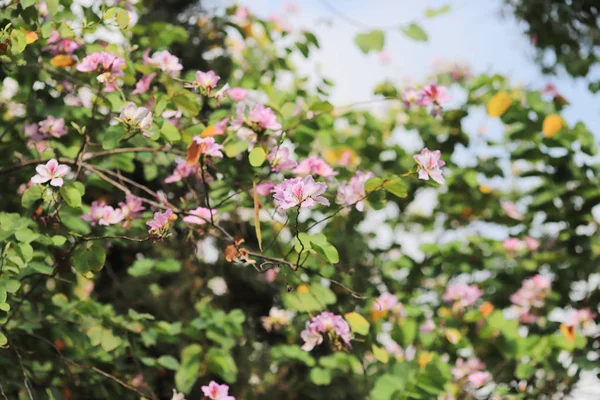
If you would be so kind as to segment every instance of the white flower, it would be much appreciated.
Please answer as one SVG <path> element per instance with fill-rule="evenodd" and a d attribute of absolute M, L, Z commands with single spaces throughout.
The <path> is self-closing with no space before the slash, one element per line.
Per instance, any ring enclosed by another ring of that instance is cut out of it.
<path fill-rule="evenodd" d="M 31 178 L 31 182 L 35 184 L 41 184 L 50 181 L 50 185 L 57 187 L 63 187 L 63 176 L 67 174 L 70 170 L 69 166 L 59 164 L 56 159 L 51 159 L 44 165 L 37 165 L 36 170 L 37 174 Z"/>

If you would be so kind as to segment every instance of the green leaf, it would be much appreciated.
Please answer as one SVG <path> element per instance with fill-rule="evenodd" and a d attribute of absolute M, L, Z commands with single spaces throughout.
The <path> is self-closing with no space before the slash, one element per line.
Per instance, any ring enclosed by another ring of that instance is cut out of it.
<path fill-rule="evenodd" d="M 385 36 L 383 31 L 379 30 L 373 30 L 369 32 L 357 34 L 354 39 L 356 44 L 363 53 L 366 54 L 373 50 L 377 52 L 382 51 L 384 46 L 385 40 Z"/>
<path fill-rule="evenodd" d="M 375 383 L 375 385 L 370 394 L 371 398 L 374 400 L 392 400 L 395 393 L 404 389 L 405 387 L 405 381 L 397 376 L 389 374 L 384 374 L 379 377 Z"/>
<path fill-rule="evenodd" d="M 59 189 L 61 196 L 70 207 L 77 208 L 81 207 L 82 201 L 82 194 L 77 188 L 72 185 L 65 185 Z"/>
<path fill-rule="evenodd" d="M 309 109 L 312 111 L 320 113 L 324 113 L 332 111 L 334 108 L 332 104 L 330 102 L 326 101 L 316 101 L 310 105 Z"/>
<path fill-rule="evenodd" d="M 376 177 L 375 177 L 368 179 L 365 183 L 365 189 L 367 192 L 371 192 L 380 189 L 383 183 L 383 179 Z"/>
<path fill-rule="evenodd" d="M 100 244 L 88 242 L 77 247 L 71 258 L 72 264 L 79 273 L 84 274 L 89 271 L 96 272 L 100 271 L 103 267 L 106 259 L 106 253 L 104 248 Z"/>
<path fill-rule="evenodd" d="M 515 373 L 515 376 L 519 379 L 528 379 L 532 376 L 535 371 L 535 367 L 533 365 L 526 363 L 522 363 L 517 366 Z"/>
<path fill-rule="evenodd" d="M 42 38 L 47 39 L 51 34 L 54 28 L 52 23 L 51 21 L 47 21 L 43 23 L 41 29 Z"/>
<path fill-rule="evenodd" d="M 1 332 L 0 333 L 0 347 L 5 347 L 8 342 L 8 340 L 6 336 Z"/>
<path fill-rule="evenodd" d="M 311 243 L 317 246 L 325 256 L 330 263 L 335 264 L 339 262 L 339 254 L 336 248 L 332 244 L 328 242 L 327 238 L 324 234 L 320 233 L 320 234 L 311 235 L 310 239 Z"/>
<path fill-rule="evenodd" d="M 191 344 L 182 349 L 181 354 L 181 363 L 175 375 L 175 383 L 177 390 L 188 395 L 198 378 L 202 360 L 201 360 L 200 355 L 202 351 L 202 347 L 197 344 Z"/>
<path fill-rule="evenodd" d="M 389 353 L 384 349 L 373 344 L 372 347 L 373 356 L 379 361 L 385 364 L 389 363 Z"/>
<path fill-rule="evenodd" d="M 309 352 L 302 350 L 300 346 L 296 345 L 277 345 L 272 347 L 270 351 L 272 359 L 279 363 L 283 361 L 293 360 L 302 362 L 304 364 L 310 367 L 315 366 L 315 359 L 311 356 Z"/>
<path fill-rule="evenodd" d="M 409 26 L 401 28 L 402 32 L 408 37 L 414 40 L 419 41 L 427 41 L 428 37 L 426 33 L 418 24 L 413 23 L 409 25 Z"/>
<path fill-rule="evenodd" d="M 195 117 L 200 111 L 200 106 L 196 99 L 196 95 L 188 91 L 182 91 L 174 95 L 171 99 L 172 101 L 190 114 L 190 116 Z"/>
<path fill-rule="evenodd" d="M 26 8 L 31 6 L 35 4 L 39 0 L 20 0 L 20 3 L 23 8 Z"/>
<path fill-rule="evenodd" d="M 120 337 L 114 336 L 114 334 L 109 330 L 104 330 L 102 336 L 101 342 L 101 346 L 105 351 L 110 352 L 118 347 L 122 344 L 122 341 Z"/>
<path fill-rule="evenodd" d="M 388 180 L 385 180 L 383 184 L 383 188 L 387 191 L 401 198 L 406 198 L 408 194 L 407 186 L 404 180 L 400 177 L 396 177 Z"/>
<path fill-rule="evenodd" d="M 266 159 L 266 154 L 263 148 L 260 147 L 256 147 L 250 152 L 249 157 L 249 161 L 251 166 L 255 167 L 259 167 L 263 164 Z"/>
<path fill-rule="evenodd" d="M 100 141 L 104 150 L 111 150 L 117 147 L 119 142 L 124 136 L 124 130 L 122 126 L 117 125 L 109 127 L 106 131 L 102 133 Z"/>
<path fill-rule="evenodd" d="M 169 142 L 173 143 L 181 140 L 181 135 L 179 131 L 175 126 L 170 123 L 165 121 L 163 125 L 160 130 L 160 132 Z"/>
<path fill-rule="evenodd" d="M 225 154 L 228 158 L 232 158 L 245 151 L 248 149 L 248 143 L 245 139 L 241 141 L 237 141 L 231 142 L 224 146 L 224 150 Z"/>
<path fill-rule="evenodd" d="M 134 277 L 139 277 L 149 275 L 152 271 L 155 265 L 155 260 L 148 258 L 143 258 L 145 259 L 136 260 L 132 266 L 127 270 L 128 274 Z"/>
<path fill-rule="evenodd" d="M 48 12 L 50 16 L 54 16 L 58 11 L 59 5 L 59 0 L 46 0 L 46 5 Z"/>
<path fill-rule="evenodd" d="M 159 357 L 157 361 L 159 365 L 171 370 L 176 370 L 178 369 L 180 364 L 179 363 L 173 356 L 169 355 L 164 355 L 160 357 Z"/>
<path fill-rule="evenodd" d="M 30 208 L 34 203 L 42 198 L 44 191 L 44 186 L 40 185 L 34 185 L 29 188 L 24 192 L 22 196 L 21 201 L 22 206 L 26 208 Z"/>
<path fill-rule="evenodd" d="M 129 13 L 124 9 L 119 8 L 116 14 L 116 19 L 118 24 L 121 29 L 125 29 L 129 26 L 130 22 L 130 20 Z"/>
<path fill-rule="evenodd" d="M 361 315 L 355 312 L 351 312 L 344 315 L 344 317 L 350 326 L 353 332 L 357 333 L 364 336 L 368 334 L 370 326 L 370 323 Z"/>
<path fill-rule="evenodd" d="M 331 384 L 332 378 L 331 372 L 330 370 L 318 367 L 316 367 L 311 369 L 310 374 L 310 378 L 312 382 L 316 385 L 323 386 Z"/>
<path fill-rule="evenodd" d="M 444 14 L 450 11 L 451 7 L 449 4 L 447 4 L 437 9 L 426 9 L 425 12 L 425 16 L 428 18 L 433 18 Z"/>
<path fill-rule="evenodd" d="M 15 232 L 15 238 L 19 241 L 25 243 L 29 243 L 36 239 L 40 235 L 27 228 L 22 228 L 24 229 L 20 229 Z"/>

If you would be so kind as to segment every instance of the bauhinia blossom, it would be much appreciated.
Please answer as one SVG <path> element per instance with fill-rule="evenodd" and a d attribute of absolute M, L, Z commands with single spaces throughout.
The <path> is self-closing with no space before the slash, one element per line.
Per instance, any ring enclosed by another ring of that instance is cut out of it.
<path fill-rule="evenodd" d="M 142 204 L 142 200 L 140 198 L 128 193 L 126 196 L 125 202 L 119 202 L 119 205 L 123 214 L 124 218 L 132 220 L 138 218 L 141 211 L 145 210 L 145 208 Z"/>
<path fill-rule="evenodd" d="M 87 56 L 77 65 L 76 69 L 81 72 L 92 72 L 94 71 L 99 73 L 97 80 L 105 85 L 104 92 L 111 92 L 117 89 L 116 83 L 116 78 L 124 75 L 125 60 L 110 52 L 96 52 Z"/>
<path fill-rule="evenodd" d="M 293 169 L 298 165 L 296 161 L 290 159 L 290 148 L 283 146 L 275 146 L 268 155 L 267 158 L 271 166 L 272 171 L 276 172 L 282 169 Z"/>
<path fill-rule="evenodd" d="M 194 136 L 192 142 L 188 148 L 186 160 L 188 166 L 192 166 L 196 164 L 199 160 L 201 156 L 207 156 L 214 157 L 223 158 L 223 153 L 219 150 L 223 148 L 223 146 L 216 143 L 214 137 L 209 136 L 209 137 L 202 138 L 199 136 Z"/>
<path fill-rule="evenodd" d="M 522 214 L 518 211 L 516 206 L 514 203 L 510 202 L 505 202 L 501 204 L 504 211 L 509 217 L 517 220 L 521 220 L 524 218 Z"/>
<path fill-rule="evenodd" d="M 63 118 L 56 118 L 53 116 L 49 116 L 44 120 L 43 120 L 38 123 L 39 129 L 39 133 L 46 137 L 52 136 L 58 138 L 64 136 L 67 132 L 65 128 L 65 122 Z"/>
<path fill-rule="evenodd" d="M 491 376 L 490 372 L 484 371 L 477 371 L 467 376 L 467 381 L 471 384 L 476 388 L 480 388 L 481 387 L 490 380 Z"/>
<path fill-rule="evenodd" d="M 217 210 L 200 207 L 196 208 L 196 209 L 188 211 L 189 215 L 183 217 L 183 221 L 186 222 L 199 225 L 203 225 L 207 223 L 207 221 L 210 222 L 212 217 L 217 214 Z"/>
<path fill-rule="evenodd" d="M 137 82 L 135 88 L 132 92 L 132 95 L 141 94 L 146 93 L 150 88 L 150 86 L 153 80 L 156 76 L 158 74 L 154 73 L 150 73 L 152 74 L 145 75 Z"/>
<path fill-rule="evenodd" d="M 507 238 L 503 243 L 504 248 L 510 253 L 514 253 L 524 249 L 525 245 L 525 243 L 519 239 L 517 238 Z"/>
<path fill-rule="evenodd" d="M 57 55 L 62 54 L 70 55 L 81 47 L 80 44 L 73 40 L 69 39 L 63 39 L 58 31 L 53 30 L 47 40 L 48 45 L 46 49 L 53 55 Z"/>
<path fill-rule="evenodd" d="M 329 206 L 329 201 L 321 195 L 326 191 L 327 187 L 325 183 L 319 182 L 315 182 L 311 175 L 307 175 L 306 177 L 302 178 L 285 179 L 284 181 L 273 188 L 274 198 L 277 203 L 279 209 L 287 209 L 298 206 L 304 208 L 312 207 L 318 203 Z"/>
<path fill-rule="evenodd" d="M 366 172 L 357 171 L 350 181 L 345 183 L 340 183 L 338 187 L 338 191 L 336 199 L 336 203 L 348 206 L 355 205 L 356 209 L 362 212 L 364 209 L 364 198 L 366 197 L 365 184 L 367 180 L 374 176 L 371 172 Z"/>
<path fill-rule="evenodd" d="M 155 52 L 151 57 L 149 56 L 150 50 L 148 50 L 144 53 L 143 60 L 144 64 L 153 66 L 163 71 L 168 72 L 172 76 L 177 75 L 183 68 L 182 64 L 179 62 L 179 58 L 173 55 L 168 51 L 166 50 Z"/>
<path fill-rule="evenodd" d="M 213 400 L 235 400 L 235 397 L 229 395 L 228 393 L 229 389 L 228 385 L 222 384 L 223 385 L 218 384 L 214 381 L 212 381 L 207 385 L 201 387 L 203 393 L 208 399 Z"/>
<path fill-rule="evenodd" d="M 323 335 L 333 335 L 336 340 L 339 339 L 349 347 L 352 336 L 349 325 L 343 317 L 334 314 L 330 312 L 322 312 L 322 313 L 314 317 L 309 321 L 306 322 L 305 328 L 301 333 L 301 337 L 305 342 L 301 349 L 306 351 L 310 351 L 316 346 L 323 342 Z"/>
<path fill-rule="evenodd" d="M 393 318 L 401 318 L 405 316 L 405 310 L 404 306 L 398 299 L 394 294 L 388 293 L 383 293 L 371 304 L 371 316 L 374 321 L 376 321 L 389 315 L 390 313 Z"/>
<path fill-rule="evenodd" d="M 218 136 L 222 135 L 226 133 L 228 124 L 229 124 L 230 118 L 231 117 L 227 117 L 222 120 L 214 125 L 215 130 L 214 135 L 214 136 Z"/>
<path fill-rule="evenodd" d="M 442 299 L 447 302 L 453 302 L 464 308 L 474 305 L 477 300 L 483 295 L 483 291 L 482 291 L 475 285 L 469 285 L 465 283 L 450 283 L 447 287 Z"/>
<path fill-rule="evenodd" d="M 441 160 L 441 153 L 439 150 L 431 151 L 424 147 L 421 152 L 421 153 L 413 156 L 418 165 L 418 179 L 427 180 L 431 179 L 440 184 L 445 184 L 445 180 L 442 174 L 441 168 L 445 165 L 445 162 Z"/>
<path fill-rule="evenodd" d="M 325 161 L 316 156 L 313 155 L 301 161 L 298 165 L 292 172 L 296 174 L 305 175 L 317 175 L 326 178 L 333 176 L 338 175 L 338 172 L 334 171 L 332 167 L 328 165 Z"/>
<path fill-rule="evenodd" d="M 269 315 L 261 317 L 261 321 L 264 328 L 269 332 L 273 330 L 278 330 L 285 326 L 289 325 L 295 314 L 293 311 L 286 310 L 277 308 L 278 307 L 272 307 L 269 312 Z"/>
<path fill-rule="evenodd" d="M 171 209 L 167 209 L 166 211 L 162 212 L 155 212 L 153 220 L 146 222 L 146 225 L 150 227 L 148 231 L 149 234 L 155 236 L 159 239 L 161 239 L 167 235 L 170 224 L 170 221 L 176 218 Z"/>
<path fill-rule="evenodd" d="M 439 104 L 450 101 L 451 97 L 447 93 L 447 88 L 444 86 L 439 86 L 434 83 L 422 88 L 419 94 L 418 105 L 427 106 L 433 104 Z"/>
<path fill-rule="evenodd" d="M 536 251 L 540 246 L 540 242 L 537 240 L 529 236 L 526 236 L 524 240 L 525 244 L 530 251 Z"/>
<path fill-rule="evenodd" d="M 58 187 L 62 187 L 64 182 L 63 181 L 63 177 L 70 171 L 70 167 L 63 164 L 59 164 L 56 159 L 51 159 L 44 165 L 42 164 L 37 166 L 36 169 L 37 174 L 31 178 L 31 182 L 35 184 L 40 184 L 45 183 L 49 181 L 51 186 Z"/>
<path fill-rule="evenodd" d="M 531 313 L 532 309 L 543 308 L 545 299 L 551 290 L 551 280 L 547 277 L 539 274 L 523 281 L 522 286 L 519 290 L 510 297 L 511 302 L 515 305 L 516 310 L 521 320 L 526 323 L 533 323 L 537 321 L 537 317 Z"/>
<path fill-rule="evenodd" d="M 120 117 L 117 119 L 132 129 L 137 130 L 141 130 L 143 135 L 146 137 L 150 137 L 150 129 L 152 125 L 153 116 L 149 109 L 145 107 L 137 107 L 133 102 L 129 102 L 120 108 Z"/>
<path fill-rule="evenodd" d="M 190 86 L 194 88 L 200 89 L 203 93 L 210 94 L 211 90 L 215 88 L 217 84 L 220 79 L 220 77 L 215 74 L 213 70 L 207 71 L 209 72 L 197 71 L 196 73 L 194 82 Z"/>
<path fill-rule="evenodd" d="M 172 174 L 166 178 L 165 177 L 164 183 L 172 183 L 179 182 L 183 179 L 191 175 L 197 174 L 199 168 L 197 165 L 189 166 L 186 164 L 185 160 L 179 160 Z"/>
<path fill-rule="evenodd" d="M 103 216 L 99 219 L 98 224 L 107 226 L 119 223 L 125 219 L 124 215 L 121 209 L 115 209 L 111 206 L 105 206 L 102 210 Z"/>
<path fill-rule="evenodd" d="M 239 87 L 229 88 L 229 96 L 233 101 L 237 102 L 243 100 L 247 95 L 247 90 L 243 88 Z"/>
<path fill-rule="evenodd" d="M 100 220 L 104 218 L 104 208 L 106 207 L 106 203 L 103 201 L 93 201 L 91 205 L 90 211 L 86 214 L 81 216 L 81 219 L 89 222 L 93 226 L 97 225 Z"/>
<path fill-rule="evenodd" d="M 462 379 L 473 373 L 481 371 L 486 368 L 486 364 L 482 362 L 479 358 L 475 357 L 469 357 L 468 359 L 458 358 L 455 366 L 451 371 L 453 378 L 457 381 Z"/>
<path fill-rule="evenodd" d="M 249 111 L 247 116 L 247 120 L 251 125 L 259 128 L 260 129 L 280 130 L 282 128 L 281 124 L 277 121 L 276 116 L 274 112 L 271 108 L 267 107 L 262 104 L 258 104 L 253 107 Z"/>

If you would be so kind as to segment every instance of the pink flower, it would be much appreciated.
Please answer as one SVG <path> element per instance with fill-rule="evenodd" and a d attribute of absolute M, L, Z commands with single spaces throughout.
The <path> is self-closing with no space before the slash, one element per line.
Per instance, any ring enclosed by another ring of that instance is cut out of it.
<path fill-rule="evenodd" d="M 156 212 L 155 211 L 153 220 L 146 222 L 146 225 L 150 227 L 148 233 L 155 236 L 159 239 L 163 238 L 168 232 L 169 224 L 173 214 L 171 209 L 167 209 L 164 213 Z"/>
<path fill-rule="evenodd" d="M 451 97 L 447 93 L 447 88 L 444 86 L 438 86 L 433 83 L 421 89 L 419 96 L 418 104 L 422 106 L 427 106 L 433 104 L 439 104 L 450 101 Z"/>
<path fill-rule="evenodd" d="M 163 71 L 168 72 L 171 76 L 178 74 L 183 68 L 179 61 L 179 58 L 171 54 L 169 51 L 165 50 L 156 52 L 150 57 L 149 56 L 150 50 L 146 50 L 144 54 L 143 59 L 144 64 L 153 66 Z"/>
<path fill-rule="evenodd" d="M 248 113 L 248 122 L 253 125 L 258 125 L 259 128 L 264 129 L 279 130 L 282 128 L 281 124 L 277 122 L 276 116 L 274 112 L 270 107 L 266 107 L 262 104 L 256 104 Z"/>
<path fill-rule="evenodd" d="M 129 102 L 120 108 L 120 114 L 118 120 L 120 121 L 132 129 L 141 131 L 144 137 L 148 137 L 151 135 L 150 130 L 152 126 L 153 116 L 149 109 L 145 107 L 137 107 L 134 102 Z"/>
<path fill-rule="evenodd" d="M 65 128 L 65 122 L 63 118 L 56 118 L 53 116 L 48 116 L 46 119 L 39 122 L 39 133 L 43 134 L 46 137 L 50 136 L 58 138 L 64 136 L 67 132 Z"/>
<path fill-rule="evenodd" d="M 524 218 L 522 214 L 518 212 L 518 211 L 515 204 L 511 202 L 505 202 L 501 204 L 504 211 L 509 217 L 517 220 L 521 220 Z"/>
<path fill-rule="evenodd" d="M 105 206 L 102 210 L 103 214 L 101 219 L 98 222 L 99 225 L 103 225 L 107 226 L 119 223 L 125 218 L 121 209 L 115 209 L 111 206 Z"/>
<path fill-rule="evenodd" d="M 478 388 L 484 385 L 490 378 L 491 377 L 489 372 L 485 371 L 479 371 L 469 374 L 467 377 L 467 381 L 472 384 L 475 388 Z"/>
<path fill-rule="evenodd" d="M 96 52 L 87 56 L 77 65 L 76 69 L 81 72 L 91 72 L 95 71 L 101 73 L 109 73 L 113 76 L 124 76 L 123 69 L 125 66 L 125 60 L 117 56 L 111 52 Z"/>
<path fill-rule="evenodd" d="M 418 102 L 419 94 L 416 89 L 412 88 L 407 88 L 409 89 L 404 90 L 402 94 L 402 100 L 406 108 L 409 108 L 411 104 L 415 104 Z"/>
<path fill-rule="evenodd" d="M 150 88 L 151 84 L 153 80 L 157 74 L 155 73 L 150 73 L 152 74 L 145 75 L 137 82 L 134 91 L 132 91 L 132 95 L 141 94 L 146 93 Z"/>
<path fill-rule="evenodd" d="M 386 65 L 390 63 L 392 60 L 392 58 L 389 52 L 385 50 L 382 50 L 378 55 L 379 60 L 382 64 Z"/>
<path fill-rule="evenodd" d="M 336 201 L 339 204 L 347 206 L 355 205 L 356 209 L 362 212 L 364 208 L 364 198 L 366 197 L 365 184 L 367 180 L 373 177 L 373 173 L 357 171 L 354 177 L 352 177 L 348 183 L 341 183 L 338 187 L 338 191 Z"/>
<path fill-rule="evenodd" d="M 530 251 L 535 251 L 539 248 L 540 244 L 541 243 L 537 240 L 529 236 L 528 235 L 525 239 L 525 243 L 527 247 Z"/>
<path fill-rule="evenodd" d="M 445 180 L 442 174 L 441 167 L 445 166 L 445 162 L 441 160 L 441 154 L 439 150 L 434 151 L 430 151 L 425 147 L 421 152 L 421 153 L 413 156 L 418 165 L 418 178 L 424 180 L 429 180 L 429 178 L 440 184 L 445 184 Z"/>
<path fill-rule="evenodd" d="M 290 169 L 294 168 L 298 165 L 296 161 L 289 159 L 290 151 L 288 147 L 282 146 L 275 146 L 268 155 L 267 158 L 271 166 L 272 171 L 276 172 L 282 169 Z"/>
<path fill-rule="evenodd" d="M 217 105 L 219 105 L 221 101 L 222 101 L 228 96 L 230 87 L 229 88 L 229 84 L 226 84 L 214 94 L 214 98 L 216 101 Z"/>
<path fill-rule="evenodd" d="M 454 302 L 459 304 L 463 307 L 468 307 L 474 305 L 477 300 L 483 295 L 483 291 L 482 291 L 475 285 L 470 285 L 463 283 L 451 283 L 447 287 L 442 299 L 447 302 Z"/>
<path fill-rule="evenodd" d="M 215 74 L 213 70 L 207 72 L 199 71 L 196 72 L 195 79 L 191 86 L 195 88 L 199 88 L 208 94 L 210 94 L 211 89 L 215 88 L 217 84 L 220 79 L 220 77 Z"/>
<path fill-rule="evenodd" d="M 306 351 L 310 351 L 316 346 L 323 342 L 323 334 L 333 334 L 338 338 L 342 340 L 349 347 L 352 336 L 349 325 L 343 317 L 334 314 L 330 312 L 322 312 L 322 313 L 314 317 L 309 321 L 306 322 L 305 330 L 301 331 L 301 337 L 305 342 L 301 349 Z"/>
<path fill-rule="evenodd" d="M 226 133 L 228 124 L 230 120 L 230 117 L 227 117 L 222 120 L 214 125 L 215 129 L 215 135 L 222 135 Z"/>
<path fill-rule="evenodd" d="M 70 55 L 81 47 L 76 41 L 69 39 L 62 39 L 59 32 L 54 29 L 47 40 L 48 45 L 46 49 L 53 55 L 57 55 L 62 54 Z"/>
<path fill-rule="evenodd" d="M 582 324 L 586 324 L 592 321 L 596 315 L 588 308 L 578 310 L 571 310 L 568 315 L 567 319 L 565 320 L 565 324 L 571 326 L 578 326 Z"/>
<path fill-rule="evenodd" d="M 305 175 L 316 175 L 327 178 L 333 176 L 338 175 L 338 172 L 334 171 L 332 167 L 330 166 L 324 161 L 317 156 L 310 156 L 299 163 L 298 165 L 292 172 L 296 174 Z"/>
<path fill-rule="evenodd" d="M 31 178 L 31 182 L 35 184 L 41 184 L 50 181 L 50 185 L 56 187 L 63 187 L 63 178 L 70 170 L 69 166 L 59 164 L 56 159 L 51 159 L 44 165 L 37 165 L 36 170 L 37 174 Z"/>
<path fill-rule="evenodd" d="M 198 166 L 196 165 L 192 166 L 188 166 L 184 160 L 179 160 L 173 172 L 173 173 L 164 180 L 165 183 L 171 183 L 180 182 L 182 179 L 187 177 L 198 172 Z"/>
<path fill-rule="evenodd" d="M 435 329 L 435 325 L 434 321 L 430 318 L 428 318 L 420 327 L 419 329 L 421 333 L 430 333 L 434 331 Z"/>
<path fill-rule="evenodd" d="M 382 293 L 373 303 L 371 307 L 372 311 L 389 311 L 394 310 L 399 303 L 397 296 L 390 293 Z"/>
<path fill-rule="evenodd" d="M 243 88 L 239 87 L 234 87 L 229 90 L 229 96 L 233 101 L 238 102 L 244 99 L 247 95 L 247 90 Z"/>
<path fill-rule="evenodd" d="M 475 357 L 470 357 L 466 360 L 461 358 L 457 359 L 455 367 L 451 370 L 454 380 L 459 380 L 471 374 L 482 370 L 486 368 L 486 366 L 479 358 Z"/>
<path fill-rule="evenodd" d="M 257 193 L 261 196 L 265 196 L 269 195 L 276 184 L 272 182 L 264 182 L 266 183 L 257 184 L 256 189 Z"/>
<path fill-rule="evenodd" d="M 200 146 L 200 154 L 214 157 L 223 158 L 223 155 L 220 150 L 223 146 L 216 143 L 214 138 L 210 137 L 202 138 L 198 136 L 194 136 L 193 141 Z"/>
<path fill-rule="evenodd" d="M 297 206 L 304 208 L 312 207 L 317 203 L 329 206 L 329 201 L 321 195 L 326 191 L 327 187 L 325 183 L 319 182 L 315 182 L 311 175 L 307 175 L 306 177 L 302 178 L 285 179 L 282 183 L 278 184 L 273 188 L 274 198 L 279 208 L 285 210 Z"/>
<path fill-rule="evenodd" d="M 550 292 L 551 288 L 551 281 L 548 277 L 538 274 L 529 279 L 523 280 L 522 287 L 510 297 L 511 302 L 516 306 L 516 309 L 522 321 L 528 323 L 533 323 L 538 319 L 530 313 L 531 309 L 536 308 L 540 308 L 544 306 L 544 301 L 546 297 Z"/>
<path fill-rule="evenodd" d="M 520 239 L 516 238 L 507 238 L 503 243 L 504 248 L 509 252 L 513 253 L 521 250 L 524 248 L 524 244 Z"/>
<path fill-rule="evenodd" d="M 217 210 L 200 207 L 194 209 L 187 212 L 192 215 L 184 216 L 183 221 L 186 222 L 199 225 L 203 225 L 211 221 L 212 216 L 217 215 Z"/>
<path fill-rule="evenodd" d="M 213 400 L 235 400 L 235 397 L 228 395 L 229 388 L 228 385 L 223 384 L 221 385 L 217 384 L 215 381 L 211 381 L 208 386 L 202 386 L 201 388 L 203 393 L 208 399 Z"/>
<path fill-rule="evenodd" d="M 128 193 L 126 196 L 125 202 L 120 202 L 119 205 L 123 214 L 124 218 L 133 219 L 138 218 L 141 211 L 145 210 L 145 208 L 142 204 L 142 200 L 140 198 Z"/>
<path fill-rule="evenodd" d="M 81 219 L 90 222 L 93 227 L 103 218 L 104 214 L 104 209 L 107 204 L 103 201 L 93 201 L 91 207 L 90 211 L 86 214 L 81 216 Z"/>

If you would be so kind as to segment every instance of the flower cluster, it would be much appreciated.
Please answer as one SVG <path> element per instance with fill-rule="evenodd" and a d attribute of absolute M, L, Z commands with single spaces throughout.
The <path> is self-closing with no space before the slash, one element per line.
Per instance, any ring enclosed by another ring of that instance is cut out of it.
<path fill-rule="evenodd" d="M 405 316 L 405 310 L 403 304 L 398 300 L 397 296 L 390 293 L 383 293 L 372 303 L 371 308 L 371 316 L 374 321 L 376 321 L 389 315 L 390 314 L 396 317 L 401 318 Z"/>
<path fill-rule="evenodd" d="M 457 359 L 455 367 L 451 371 L 453 378 L 457 381 L 465 380 L 475 388 L 480 388 L 491 379 L 491 374 L 485 370 L 486 366 L 478 357 L 470 357 L 466 360 L 461 358 Z"/>
<path fill-rule="evenodd" d="M 298 165 L 297 162 L 289 158 L 290 156 L 290 148 L 283 146 L 275 146 L 268 155 L 267 158 L 271 166 L 271 170 L 274 172 L 277 172 L 281 169 L 293 169 Z"/>
<path fill-rule="evenodd" d="M 321 195 L 326 191 L 327 187 L 325 183 L 319 182 L 315 182 L 311 175 L 307 175 L 305 178 L 298 178 L 286 179 L 281 183 L 275 185 L 273 189 L 273 196 L 277 204 L 278 208 L 284 210 L 298 206 L 304 208 L 314 207 L 317 203 L 329 206 L 329 201 Z"/>
<path fill-rule="evenodd" d="M 190 215 L 183 217 L 183 221 L 186 222 L 199 225 L 203 225 L 207 223 L 207 221 L 210 222 L 212 217 L 217 214 L 217 210 L 200 207 L 195 209 L 188 212 Z"/>
<path fill-rule="evenodd" d="M 139 218 L 139 213 L 144 210 L 141 199 L 131 194 L 127 194 L 124 202 L 119 202 L 119 208 L 115 208 L 107 205 L 104 201 L 93 201 L 89 212 L 81 217 L 84 220 L 90 222 L 91 226 L 102 225 L 106 226 L 120 223 L 124 221 L 123 225 L 126 226 L 133 220 Z"/>
<path fill-rule="evenodd" d="M 49 53 L 53 55 L 58 55 L 60 54 L 71 55 L 82 46 L 76 41 L 71 39 L 66 39 L 62 38 L 59 32 L 55 30 L 53 30 L 47 40 L 48 45 L 46 49 Z"/>
<path fill-rule="evenodd" d="M 356 209 L 362 212 L 364 209 L 364 198 L 366 197 L 365 184 L 368 179 L 372 178 L 374 174 L 370 172 L 365 172 L 357 171 L 348 183 L 341 183 L 338 187 L 336 202 L 339 204 L 347 206 L 355 205 Z"/>
<path fill-rule="evenodd" d="M 129 102 L 120 108 L 120 114 L 117 120 L 122 123 L 130 129 L 135 130 L 140 130 L 144 137 L 150 137 L 151 134 L 149 130 L 152 126 L 153 115 L 147 107 L 137 107 L 134 102 Z"/>
<path fill-rule="evenodd" d="M 330 312 L 322 312 L 322 313 L 314 317 L 309 321 L 307 321 L 305 328 L 300 335 L 304 342 L 302 349 L 306 351 L 310 351 L 316 346 L 322 343 L 324 334 L 331 335 L 330 337 L 334 340 L 341 339 L 344 344 L 350 347 L 350 343 L 352 336 L 349 325 L 348 324 L 343 317 L 334 314 Z"/>
<path fill-rule="evenodd" d="M 510 297 L 511 302 L 513 303 L 521 321 L 525 323 L 535 323 L 538 317 L 530 312 L 534 309 L 538 309 L 544 306 L 544 301 L 551 289 L 551 280 L 546 276 L 538 274 L 524 281 L 520 289 Z"/>
<path fill-rule="evenodd" d="M 464 308 L 469 307 L 474 305 L 479 298 L 483 295 L 483 291 L 482 291 L 475 285 L 470 285 L 463 283 L 450 283 L 447 287 L 445 292 L 442 297 L 443 300 L 447 302 L 453 302 L 457 307 Z"/>
<path fill-rule="evenodd" d="M 298 165 L 292 172 L 296 174 L 303 175 L 315 175 L 320 176 L 326 178 L 338 175 L 338 172 L 334 171 L 332 167 L 330 166 L 324 161 L 317 156 L 310 156 L 299 163 Z"/>
<path fill-rule="evenodd" d="M 148 50 L 144 53 L 143 60 L 144 64 L 149 65 L 167 73 L 172 76 L 176 76 L 183 68 L 182 64 L 180 63 L 179 58 L 171 54 L 169 51 L 165 50 L 156 52 L 150 57 L 150 50 Z"/>
<path fill-rule="evenodd" d="M 106 92 L 111 92 L 117 90 L 116 81 L 118 77 L 124 76 L 125 60 L 111 52 L 96 52 L 87 56 L 77 65 L 76 69 L 81 72 L 98 72 L 99 74 L 97 80 L 105 85 L 103 90 Z"/>
<path fill-rule="evenodd" d="M 146 225 L 150 227 L 148 231 L 149 234 L 152 235 L 158 239 L 162 239 L 168 235 L 168 231 L 170 226 L 170 222 L 176 219 L 176 215 L 172 211 L 171 209 L 167 209 L 166 211 L 162 212 L 155 212 L 153 220 L 146 222 Z"/>
<path fill-rule="evenodd" d="M 451 97 L 447 92 L 447 87 L 432 83 L 418 90 L 413 88 L 409 88 L 404 91 L 402 95 L 402 100 L 407 109 L 412 103 L 423 107 L 432 106 L 431 113 L 432 116 L 439 116 L 442 112 L 441 104 L 450 101 Z"/>
<path fill-rule="evenodd" d="M 290 324 L 295 315 L 293 311 L 282 309 L 276 307 L 272 307 L 269 312 L 269 315 L 261 317 L 262 324 L 266 331 L 279 330 L 283 327 Z"/>
<path fill-rule="evenodd" d="M 509 253 L 513 253 L 518 252 L 526 248 L 530 250 L 530 251 L 534 251 L 538 249 L 540 245 L 539 241 L 529 236 L 528 236 L 523 240 L 516 238 L 512 237 L 507 239 L 503 242 L 503 246 Z"/>

